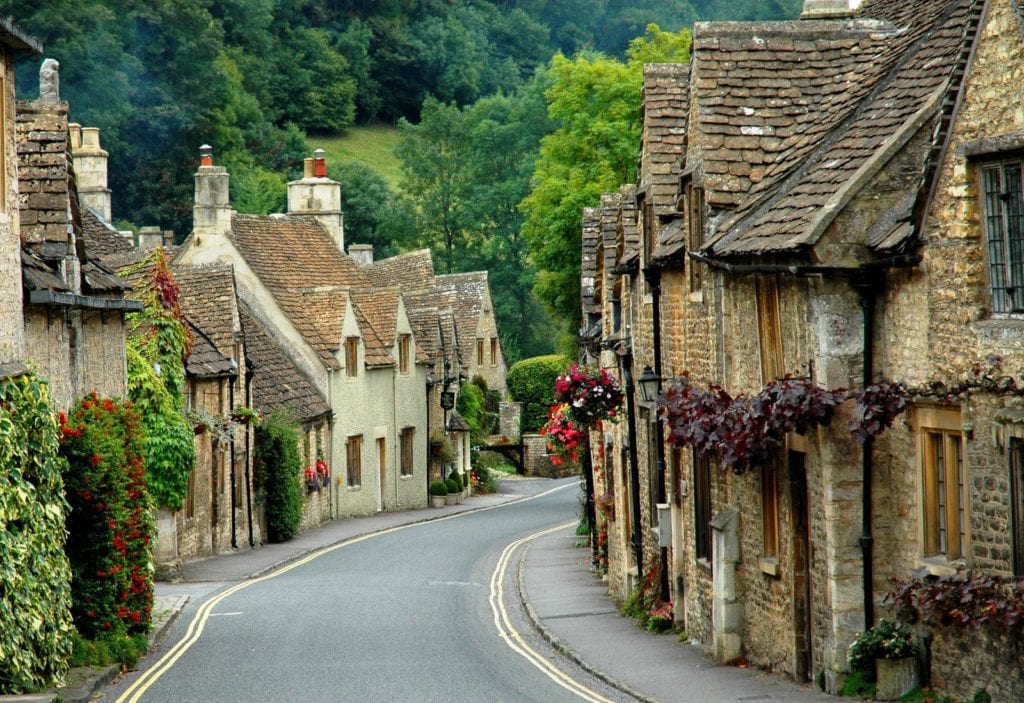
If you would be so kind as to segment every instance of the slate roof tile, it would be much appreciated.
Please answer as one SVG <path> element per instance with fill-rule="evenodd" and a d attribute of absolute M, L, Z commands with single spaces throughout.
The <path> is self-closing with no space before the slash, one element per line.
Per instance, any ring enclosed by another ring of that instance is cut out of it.
<path fill-rule="evenodd" d="M 236 295 L 233 268 L 230 264 L 217 263 L 198 266 L 172 265 L 172 271 L 180 291 L 179 302 L 182 312 L 192 325 L 201 331 L 219 352 L 229 358 L 235 355 L 236 327 Z"/>

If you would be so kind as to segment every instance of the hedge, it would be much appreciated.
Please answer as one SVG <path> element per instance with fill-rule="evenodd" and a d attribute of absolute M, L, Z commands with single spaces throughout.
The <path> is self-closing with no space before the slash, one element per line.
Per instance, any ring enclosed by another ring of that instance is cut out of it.
<path fill-rule="evenodd" d="M 272 542 L 286 541 L 297 535 L 301 524 L 303 505 L 303 490 L 301 486 L 301 464 L 299 454 L 299 430 L 291 416 L 282 411 L 274 411 L 255 431 L 254 470 L 258 502 L 264 503 L 268 530 L 268 539 Z"/>
<path fill-rule="evenodd" d="M 508 371 L 506 382 L 512 400 L 522 403 L 522 429 L 525 433 L 538 431 L 546 422 L 550 408 L 554 403 L 554 384 L 556 377 L 565 372 L 572 363 L 570 358 L 560 355 L 547 355 L 522 360 L 513 365 Z"/>

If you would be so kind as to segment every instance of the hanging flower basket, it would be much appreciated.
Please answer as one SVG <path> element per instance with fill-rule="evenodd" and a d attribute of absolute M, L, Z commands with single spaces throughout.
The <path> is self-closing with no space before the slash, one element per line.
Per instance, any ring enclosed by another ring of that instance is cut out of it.
<path fill-rule="evenodd" d="M 325 487 L 329 485 L 330 479 L 330 470 L 328 464 L 322 459 L 318 459 L 316 463 L 316 472 L 322 486 Z"/>
<path fill-rule="evenodd" d="M 618 411 L 623 404 L 624 396 L 617 379 L 606 370 L 587 366 L 573 365 L 565 376 L 558 377 L 555 382 L 555 399 L 557 403 L 569 406 L 573 421 L 582 428 L 592 428 L 597 422 L 607 419 L 615 420 Z"/>
<path fill-rule="evenodd" d="M 304 476 L 306 483 L 307 491 L 311 493 L 319 491 L 321 487 L 321 483 L 320 478 L 315 469 L 311 467 L 307 467 L 304 471 Z"/>
<path fill-rule="evenodd" d="M 573 418 L 570 406 L 564 404 L 554 406 L 550 409 L 548 421 L 539 433 L 547 438 L 547 449 L 552 456 L 552 464 L 559 465 L 566 459 L 572 462 L 578 461 L 578 451 L 584 439 L 584 432 Z"/>

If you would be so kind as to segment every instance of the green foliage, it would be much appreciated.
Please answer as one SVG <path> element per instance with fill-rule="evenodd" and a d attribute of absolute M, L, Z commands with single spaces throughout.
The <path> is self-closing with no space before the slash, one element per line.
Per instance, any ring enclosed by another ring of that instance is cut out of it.
<path fill-rule="evenodd" d="M 457 486 L 459 491 L 461 492 L 465 486 L 464 482 L 463 477 L 457 470 L 453 470 L 449 477 Z"/>
<path fill-rule="evenodd" d="M 149 491 L 157 504 L 175 509 L 180 507 L 187 491 L 188 476 L 195 462 L 194 433 L 184 414 L 185 363 L 193 342 L 178 303 L 179 290 L 171 272 L 163 248 L 157 248 L 138 265 L 123 274 L 135 278 L 135 297 L 143 302 L 144 311 L 128 315 L 131 333 L 127 341 L 128 389 L 130 398 L 142 421 L 145 438 L 145 461 Z"/>
<path fill-rule="evenodd" d="M 254 473 L 258 501 L 264 505 L 267 519 L 269 540 L 273 542 L 285 541 L 294 537 L 298 532 L 302 516 L 303 496 L 300 481 L 301 465 L 299 453 L 299 430 L 293 419 L 284 411 L 276 411 L 267 418 L 255 432 Z"/>
<path fill-rule="evenodd" d="M 851 670 L 874 673 L 874 660 L 879 659 L 898 659 L 914 655 L 915 651 L 910 630 L 894 619 L 883 618 L 868 631 L 859 633 L 849 648 L 848 659 Z"/>
<path fill-rule="evenodd" d="M 445 484 L 449 494 L 455 494 L 461 492 L 458 482 L 455 479 L 449 478 L 445 480 Z"/>
<path fill-rule="evenodd" d="M 60 682 L 68 668 L 68 660 L 72 652 L 71 573 L 64 549 L 66 504 L 61 473 L 65 461 L 58 455 L 58 422 L 51 410 L 47 384 L 33 374 L 0 380 L 0 553 L 4 556 L 0 560 L 0 693 L 19 693 Z"/>
<path fill-rule="evenodd" d="M 455 448 L 445 433 L 439 430 L 435 430 L 430 439 L 431 458 L 443 465 L 453 462 L 457 457 Z"/>
<path fill-rule="evenodd" d="M 571 365 L 571 359 L 558 355 L 546 355 L 522 360 L 513 365 L 509 370 L 506 380 L 507 388 L 512 399 L 522 403 L 522 430 L 529 432 L 536 431 L 545 425 L 550 407 L 554 404 L 555 379 Z"/>
<path fill-rule="evenodd" d="M 67 460 L 66 493 L 71 509 L 67 522 L 68 532 L 66 548 L 72 571 L 72 612 L 78 633 L 90 638 L 145 633 L 150 629 L 153 600 L 152 539 L 155 527 L 149 496 L 146 488 L 140 418 L 130 405 L 117 400 L 101 399 L 94 393 L 80 400 L 73 409 L 62 431 L 61 453 Z"/>
<path fill-rule="evenodd" d="M 445 496 L 448 492 L 447 486 L 445 481 L 437 480 L 430 483 L 430 494 L 433 496 Z"/>
<path fill-rule="evenodd" d="M 845 680 L 841 693 L 842 697 L 858 697 L 873 698 L 875 693 L 876 687 L 874 680 L 874 674 L 872 669 L 872 672 L 862 671 L 853 671 Z"/>
<path fill-rule="evenodd" d="M 71 667 L 105 667 L 119 662 L 124 670 L 133 669 L 139 660 L 149 649 L 149 641 L 145 635 L 127 635 L 121 634 L 93 641 L 76 634 L 74 638 L 74 648 L 70 663 Z"/>
<path fill-rule="evenodd" d="M 535 292 L 554 317 L 565 321 L 571 331 L 579 325 L 579 287 L 582 208 L 598 206 L 601 193 L 619 189 L 620 184 L 634 182 L 640 143 L 640 118 L 643 63 L 655 60 L 682 61 L 688 56 L 690 36 L 686 29 L 670 36 L 652 24 L 647 36 L 632 42 L 627 63 L 598 54 L 579 54 L 571 59 L 557 54 L 551 62 L 552 85 L 547 89 L 548 115 L 559 127 L 543 139 L 530 194 L 521 202 L 525 217 L 522 231 L 538 271 Z"/>

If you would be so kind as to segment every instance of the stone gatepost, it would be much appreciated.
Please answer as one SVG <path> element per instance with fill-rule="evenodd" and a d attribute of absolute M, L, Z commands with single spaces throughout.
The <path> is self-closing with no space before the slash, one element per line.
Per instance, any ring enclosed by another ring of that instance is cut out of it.
<path fill-rule="evenodd" d="M 162 581 L 172 581 L 182 578 L 182 563 L 179 557 L 177 540 L 176 519 L 174 511 L 161 507 L 156 510 L 156 519 L 157 537 L 154 547 L 154 560 L 156 564 L 156 579 Z"/>
<path fill-rule="evenodd" d="M 713 531 L 713 575 L 712 632 L 713 655 L 717 663 L 726 664 L 737 660 L 742 656 L 743 640 L 742 633 L 743 605 L 737 598 L 736 587 L 736 571 L 740 558 L 738 530 L 739 512 L 733 508 L 727 508 L 716 515 L 710 523 Z"/>
<path fill-rule="evenodd" d="M 499 434 L 513 442 L 519 441 L 521 434 L 521 421 L 522 405 L 518 402 L 501 402 L 499 406 Z"/>

